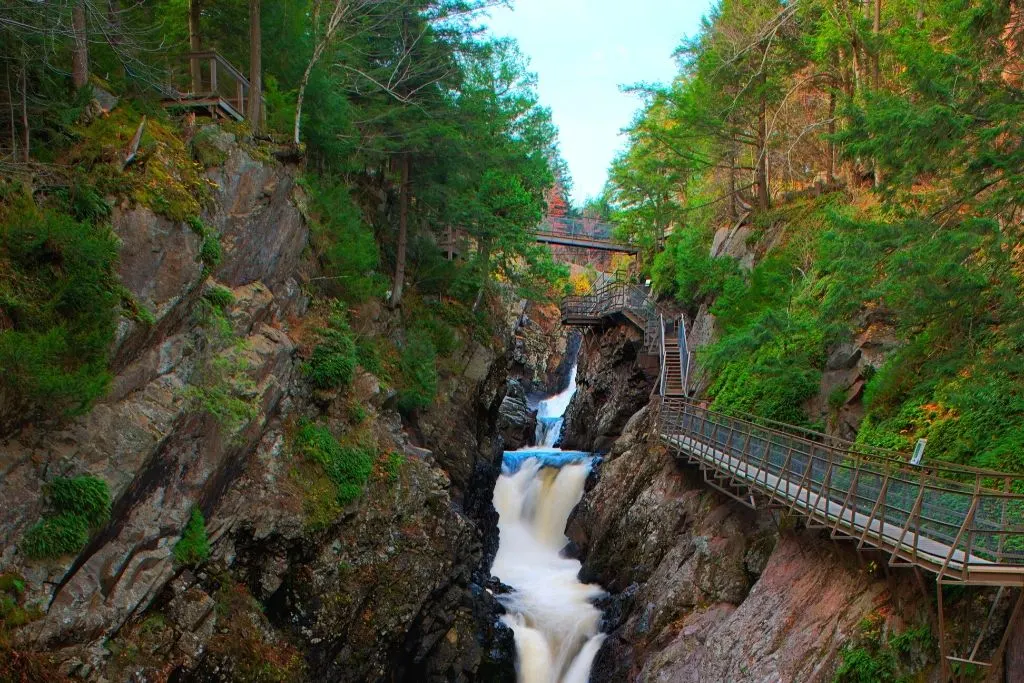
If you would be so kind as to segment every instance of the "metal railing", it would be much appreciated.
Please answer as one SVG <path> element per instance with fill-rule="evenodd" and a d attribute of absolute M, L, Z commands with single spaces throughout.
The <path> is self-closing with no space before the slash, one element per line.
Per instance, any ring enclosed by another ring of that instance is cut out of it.
<path fill-rule="evenodd" d="M 784 505 L 832 531 L 891 553 L 890 564 L 909 564 L 929 569 L 944 578 L 975 584 L 1003 585 L 1024 583 L 1024 477 L 944 463 L 915 466 L 894 455 L 849 449 L 824 435 L 815 440 L 741 418 L 715 412 L 688 399 L 663 399 L 659 427 L 662 441 L 736 488 L 744 488 Z"/>

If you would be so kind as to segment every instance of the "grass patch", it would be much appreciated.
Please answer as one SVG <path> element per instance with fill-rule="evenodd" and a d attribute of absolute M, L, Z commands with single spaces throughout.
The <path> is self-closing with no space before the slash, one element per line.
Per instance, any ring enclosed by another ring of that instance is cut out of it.
<path fill-rule="evenodd" d="M 69 215 L 37 207 L 27 194 L 19 194 L 8 205 L 0 205 L 0 393 L 13 410 L 23 415 L 58 416 L 85 412 L 105 393 L 111 379 L 108 367 L 108 351 L 116 330 L 117 319 L 124 293 L 117 276 L 118 240 L 108 226 L 77 220 Z"/>
<path fill-rule="evenodd" d="M 186 524 L 181 537 L 174 547 L 173 556 L 176 563 L 183 566 L 197 566 L 209 559 L 210 549 L 205 526 L 205 520 L 199 507 L 194 507 L 191 512 L 189 520 Z"/>
<path fill-rule="evenodd" d="M 372 448 L 362 445 L 340 444 L 327 427 L 310 423 L 301 426 L 295 438 L 295 450 L 306 459 L 318 465 L 333 484 L 336 502 L 342 508 L 360 497 L 372 472 L 375 454 Z"/>
<path fill-rule="evenodd" d="M 110 518 L 111 500 L 109 489 L 104 480 L 90 476 L 80 476 L 73 478 L 58 478 L 48 484 L 45 489 L 51 510 L 41 521 L 29 529 L 18 547 L 31 559 L 48 559 L 77 553 L 88 542 L 91 532 L 103 525 Z"/>
<path fill-rule="evenodd" d="M 176 126 L 161 115 L 147 117 L 136 160 L 125 168 L 122 164 L 123 155 L 134 137 L 142 116 L 130 103 L 123 102 L 108 115 L 94 119 L 90 124 L 75 131 L 79 141 L 71 148 L 66 160 L 69 165 L 82 168 L 102 195 L 126 197 L 172 220 L 183 221 L 199 214 L 212 195 L 212 184 L 205 176 L 203 166 L 195 161 Z"/>

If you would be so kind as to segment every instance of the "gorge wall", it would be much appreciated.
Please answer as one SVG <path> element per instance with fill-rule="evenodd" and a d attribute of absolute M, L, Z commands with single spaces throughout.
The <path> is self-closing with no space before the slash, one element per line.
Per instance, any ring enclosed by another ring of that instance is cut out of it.
<path fill-rule="evenodd" d="M 497 605 L 484 585 L 495 540 L 490 496 L 503 448 L 517 446 L 533 433 L 533 419 L 521 381 L 506 382 L 512 367 L 536 377 L 531 392 L 554 380 L 566 342 L 515 357 L 515 334 L 531 336 L 523 304 L 514 302 L 487 344 L 464 335 L 442 366 L 435 403 L 402 422 L 393 391 L 379 378 L 359 368 L 349 392 L 313 390 L 302 367 L 325 314 L 311 305 L 307 285 L 318 269 L 309 252 L 305 194 L 296 182 L 297 170 L 213 127 L 208 133 L 220 161 L 205 172 L 215 194 L 201 220 L 220 236 L 224 257 L 214 268 L 203 263 L 204 236 L 188 225 L 127 202 L 114 206 L 112 223 L 121 243 L 120 278 L 131 295 L 154 316 L 151 324 L 122 319 L 111 363 L 114 376 L 110 392 L 83 416 L 9 431 L 0 441 L 0 572 L 5 603 L 0 651 L 0 680 L 63 680 L 65 676 L 96 681 L 412 680 L 423 681 L 513 680 L 511 633 L 496 624 Z M 111 516 L 80 553 L 48 559 L 28 558 L 21 548 L 26 531 L 50 513 L 50 481 L 86 475 L 105 481 L 113 501 Z M 296 451 L 296 433 L 314 420 L 372 444 L 377 456 L 361 496 L 336 511 L 324 476 Z M 401 313 L 372 306 L 354 312 L 352 324 L 368 335 L 404 335 Z M 200 563 L 182 562 L 176 552 L 197 510 L 203 517 L 210 558 Z M 537 313 L 533 338 L 551 333 L 551 310 Z"/>

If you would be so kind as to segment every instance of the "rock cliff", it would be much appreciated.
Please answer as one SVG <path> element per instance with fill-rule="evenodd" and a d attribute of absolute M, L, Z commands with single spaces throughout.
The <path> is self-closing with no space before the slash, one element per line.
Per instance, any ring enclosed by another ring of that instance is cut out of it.
<path fill-rule="evenodd" d="M 511 675 L 510 634 L 494 625 L 495 602 L 475 580 L 485 556 L 484 537 L 499 441 L 497 422 L 506 391 L 507 353 L 518 317 L 512 314 L 491 345 L 463 342 L 441 374 L 438 402 L 405 425 L 372 375 L 359 375 L 354 386 L 379 453 L 364 494 L 336 517 L 311 524 L 317 481 L 306 479 L 290 444 L 298 424 L 317 415 L 339 422 L 347 404 L 342 396 L 313 396 L 301 370 L 309 303 L 302 285 L 317 270 L 306 254 L 308 232 L 295 171 L 215 130 L 211 136 L 224 160 L 206 173 L 216 196 L 202 219 L 221 239 L 223 258 L 212 270 L 202 259 L 203 235 L 186 223 L 171 221 L 142 206 L 115 205 L 112 220 L 121 246 L 120 279 L 153 318 L 151 325 L 123 320 L 112 355 L 113 389 L 88 414 L 61 423 L 24 429 L 3 438 L 0 486 L 0 575 L 17 578 L 20 604 L 37 617 L 12 633 L 10 646 L 20 661 L 53 660 L 52 671 L 97 681 L 144 680 L 408 680 L 469 681 L 483 670 L 490 681 Z M 82 475 L 97 477 L 107 483 L 113 502 L 110 518 L 77 556 L 32 560 L 18 549 L 26 530 L 47 512 L 47 482 Z M 176 559 L 174 551 L 196 509 L 204 517 L 211 558 L 196 569 Z M 243 406 L 232 420 L 219 413 L 215 382 L 228 382 Z M 225 330 L 209 320 L 210 303 L 226 289 Z"/>

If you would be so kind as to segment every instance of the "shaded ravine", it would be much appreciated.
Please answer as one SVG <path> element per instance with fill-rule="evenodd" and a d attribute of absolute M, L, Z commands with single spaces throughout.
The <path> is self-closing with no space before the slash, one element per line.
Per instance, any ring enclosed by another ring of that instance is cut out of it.
<path fill-rule="evenodd" d="M 598 585 L 579 582 L 580 562 L 561 554 L 567 543 L 565 532 L 568 517 L 581 499 L 594 459 L 589 453 L 555 448 L 561 429 L 563 415 L 576 389 L 576 366 L 574 362 L 566 390 L 538 403 L 537 445 L 504 453 L 502 471 L 495 485 L 493 501 L 498 514 L 499 547 L 490 573 L 515 590 L 500 598 L 509 613 L 502 619 L 513 629 L 517 652 L 517 676 L 520 683 L 587 683 L 591 666 L 605 636 L 599 633 L 601 614 L 592 602 L 604 593 Z"/>

